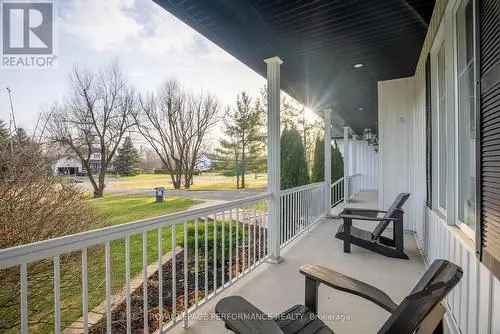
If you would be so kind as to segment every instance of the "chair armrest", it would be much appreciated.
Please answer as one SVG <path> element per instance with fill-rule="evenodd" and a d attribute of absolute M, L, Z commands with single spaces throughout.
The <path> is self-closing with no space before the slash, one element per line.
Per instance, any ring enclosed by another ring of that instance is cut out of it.
<path fill-rule="evenodd" d="M 361 213 L 385 213 L 388 211 L 375 209 L 356 208 L 345 208 L 343 211 L 347 214 L 357 214 L 358 212 Z"/>
<path fill-rule="evenodd" d="M 222 299 L 215 305 L 215 313 L 221 320 L 225 322 L 226 328 L 238 334 L 254 334 L 256 333 L 283 334 L 282 330 L 278 326 L 275 321 L 259 309 L 240 296 L 231 296 Z"/>
<path fill-rule="evenodd" d="M 316 265 L 305 265 L 300 268 L 300 272 L 308 278 L 328 286 L 334 289 L 356 295 L 371 301 L 391 313 L 396 309 L 398 305 L 394 303 L 390 297 L 382 291 L 377 288 L 358 280 L 349 277 L 322 266 Z"/>
<path fill-rule="evenodd" d="M 339 217 L 342 218 L 355 220 L 374 221 L 384 221 L 386 220 L 391 221 L 395 221 L 399 220 L 395 218 L 373 217 L 365 216 L 346 214 L 340 214 Z"/>

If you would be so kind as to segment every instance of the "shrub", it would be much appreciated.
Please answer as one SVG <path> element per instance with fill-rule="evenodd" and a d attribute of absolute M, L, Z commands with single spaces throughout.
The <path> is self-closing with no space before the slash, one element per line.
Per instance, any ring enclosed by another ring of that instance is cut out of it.
<path fill-rule="evenodd" d="M 324 181 L 324 140 L 318 137 L 316 141 L 314 155 L 314 163 L 312 171 L 312 182 L 320 182 Z M 331 149 L 331 181 L 334 182 L 343 177 L 344 170 L 343 169 L 343 158 L 341 153 L 336 142 L 335 142 Z"/>
<path fill-rule="evenodd" d="M 22 145 L 17 145 L 13 150 L 7 145 L 0 146 L 0 213 L 0 248 L 6 248 L 74 233 L 86 230 L 97 223 L 95 215 L 84 199 L 84 194 L 77 186 L 50 175 L 49 164 L 37 145 L 29 143 Z"/>
<path fill-rule="evenodd" d="M 285 128 L 283 131 L 281 138 L 281 189 L 287 189 L 307 184 L 309 183 L 309 178 L 307 162 L 303 142 L 300 133 L 294 128 L 289 129 Z"/>

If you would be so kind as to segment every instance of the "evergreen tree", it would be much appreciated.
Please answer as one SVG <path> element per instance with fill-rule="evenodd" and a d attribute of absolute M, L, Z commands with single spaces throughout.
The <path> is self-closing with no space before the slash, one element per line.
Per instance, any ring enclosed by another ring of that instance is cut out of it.
<path fill-rule="evenodd" d="M 30 143 L 30 139 L 27 134 L 25 130 L 22 128 L 17 128 L 15 138 L 14 136 L 16 144 L 20 145 L 22 146 L 27 144 Z"/>
<path fill-rule="evenodd" d="M 130 176 L 135 175 L 135 169 L 139 161 L 139 156 L 138 152 L 134 146 L 132 141 L 130 137 L 126 137 L 122 146 L 118 149 L 118 153 L 115 162 L 115 171 L 119 174 L 123 176 Z"/>
<path fill-rule="evenodd" d="M 316 139 L 315 143 L 312 172 L 311 175 L 311 182 L 320 182 L 324 181 L 324 141 L 319 135 Z"/>
<path fill-rule="evenodd" d="M 312 182 L 320 182 L 324 181 L 324 141 L 321 137 L 317 137 L 315 146 L 314 157 L 314 163 L 311 176 Z M 343 176 L 343 158 L 341 153 L 335 141 L 331 153 L 331 174 L 332 178 L 331 182 L 334 182 Z"/>
<path fill-rule="evenodd" d="M 344 163 L 342 154 L 339 149 L 336 141 L 335 140 L 332 152 L 332 182 L 336 181 L 344 176 Z"/>
<path fill-rule="evenodd" d="M 263 110 L 258 100 L 254 106 L 250 97 L 244 91 L 237 96 L 237 104 L 235 109 L 227 109 L 224 121 L 225 125 L 224 138 L 219 139 L 219 146 L 216 150 L 216 155 L 215 159 L 218 167 L 222 166 L 227 171 L 234 171 L 236 178 L 237 188 L 245 188 L 245 177 L 248 171 L 255 169 L 262 164 L 262 158 L 264 135 L 262 134 L 263 120 Z"/>
<path fill-rule="evenodd" d="M 281 136 L 281 187 L 283 190 L 307 184 L 309 183 L 309 175 L 304 146 L 301 135 L 294 126 L 291 128 L 285 128 Z"/>

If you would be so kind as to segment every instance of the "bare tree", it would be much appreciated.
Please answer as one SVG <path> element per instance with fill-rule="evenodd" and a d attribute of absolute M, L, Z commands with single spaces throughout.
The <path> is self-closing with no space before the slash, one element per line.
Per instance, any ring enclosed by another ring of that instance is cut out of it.
<path fill-rule="evenodd" d="M 102 197 L 104 192 L 106 171 L 110 165 L 118 147 L 126 132 L 134 125 L 132 116 L 135 105 L 135 94 L 128 84 L 121 70 L 118 65 L 113 64 L 97 72 L 93 72 L 75 67 L 70 77 L 71 87 L 71 94 L 64 104 L 59 106 L 56 105 L 50 113 L 49 120 L 47 124 L 47 130 L 50 140 L 69 148 L 82 162 L 94 191 L 94 197 Z M 97 179 L 92 173 L 97 172 Z"/>
<path fill-rule="evenodd" d="M 216 99 L 211 95 L 194 95 L 185 92 L 176 80 L 168 80 L 162 86 L 157 94 L 152 94 L 145 98 L 141 98 L 139 111 L 135 115 L 135 120 L 139 131 L 158 155 L 170 175 L 174 188 L 179 190 L 184 179 L 184 188 L 190 188 L 195 170 L 200 160 L 203 149 L 204 140 L 208 132 L 218 121 L 219 105 Z"/>

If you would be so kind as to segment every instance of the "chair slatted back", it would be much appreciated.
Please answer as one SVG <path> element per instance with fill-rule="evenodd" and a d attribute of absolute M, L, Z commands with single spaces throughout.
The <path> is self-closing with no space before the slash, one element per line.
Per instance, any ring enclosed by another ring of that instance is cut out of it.
<path fill-rule="evenodd" d="M 427 316 L 446 296 L 457 284 L 460 280 L 463 274 L 462 269 L 456 265 L 446 260 L 435 260 L 417 284 L 410 294 L 402 302 L 378 332 L 380 334 L 408 334 L 413 333 Z"/>
<path fill-rule="evenodd" d="M 396 198 L 384 216 L 384 218 L 394 218 L 396 213 L 396 210 L 401 210 L 403 206 L 406 202 L 408 199 L 410 195 L 409 193 L 400 193 Z M 376 226 L 372 233 L 374 239 L 376 239 L 380 237 L 382 233 L 383 233 L 390 223 L 390 221 L 388 220 L 383 220 Z"/>

